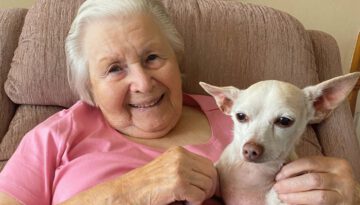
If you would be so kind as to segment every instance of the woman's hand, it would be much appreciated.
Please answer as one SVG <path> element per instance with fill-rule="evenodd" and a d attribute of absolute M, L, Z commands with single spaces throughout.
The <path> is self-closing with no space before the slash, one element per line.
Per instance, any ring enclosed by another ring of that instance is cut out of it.
<path fill-rule="evenodd" d="M 131 204 L 142 204 L 155 205 L 168 204 L 175 201 L 186 201 L 186 204 L 199 205 L 206 199 L 211 197 L 215 192 L 217 181 L 217 172 L 212 162 L 208 159 L 192 153 L 181 147 L 175 147 L 170 149 L 148 164 L 143 167 L 134 170 L 123 176 L 123 188 L 134 200 Z"/>
<path fill-rule="evenodd" d="M 215 192 L 218 178 L 216 170 L 212 162 L 208 159 L 190 152 L 181 147 L 175 147 L 169 149 L 160 156 L 144 166 L 133 170 L 117 178 L 98 185 L 75 196 L 62 204 L 64 205 L 77 204 L 110 204 L 114 205 L 135 204 L 158 205 L 175 204 L 180 204 L 201 205 L 204 200 L 211 197 Z"/>
<path fill-rule="evenodd" d="M 349 205 L 353 204 L 355 185 L 355 181 L 353 177 L 353 173 L 351 167 L 348 162 L 342 159 L 318 156 L 315 157 L 301 158 L 284 166 L 278 174 L 276 178 L 277 181 L 274 187 L 282 201 L 288 204 L 325 205 Z"/>

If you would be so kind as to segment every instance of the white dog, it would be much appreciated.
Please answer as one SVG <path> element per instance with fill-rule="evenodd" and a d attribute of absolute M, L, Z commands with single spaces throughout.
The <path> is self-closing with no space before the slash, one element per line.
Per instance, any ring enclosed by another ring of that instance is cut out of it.
<path fill-rule="evenodd" d="M 317 123 L 326 118 L 348 95 L 356 83 L 360 73 L 352 73 L 329 80 L 316 85 L 301 89 L 291 84 L 273 80 L 259 82 L 244 90 L 240 90 L 234 87 L 217 87 L 201 82 L 199 83 L 208 93 L 214 97 L 219 108 L 226 114 L 231 116 L 234 123 L 233 140 L 225 149 L 216 165 L 220 180 L 220 190 L 226 205 L 279 205 L 283 204 L 278 198 L 276 193 L 272 188 L 276 175 L 284 163 L 296 157 L 294 149 L 296 144 L 303 133 L 308 123 Z"/>

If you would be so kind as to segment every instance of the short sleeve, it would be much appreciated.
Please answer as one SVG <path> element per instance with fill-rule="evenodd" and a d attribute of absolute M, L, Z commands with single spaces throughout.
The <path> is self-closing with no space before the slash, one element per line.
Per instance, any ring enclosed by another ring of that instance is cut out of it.
<path fill-rule="evenodd" d="M 14 154 L 7 163 L 0 175 L 0 192 L 6 193 L 15 198 L 24 204 L 51 204 L 52 197 L 52 184 L 55 170 L 57 165 L 59 150 L 59 143 L 54 136 L 56 136 L 56 129 L 50 129 L 43 125 L 39 125 L 25 135 Z"/>

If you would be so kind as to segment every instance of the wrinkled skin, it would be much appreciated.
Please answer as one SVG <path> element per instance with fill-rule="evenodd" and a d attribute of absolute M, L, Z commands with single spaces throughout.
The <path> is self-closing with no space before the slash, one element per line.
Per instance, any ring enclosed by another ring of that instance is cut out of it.
<path fill-rule="evenodd" d="M 284 166 L 278 174 L 276 178 L 277 182 L 274 187 L 279 194 L 279 198 L 283 201 L 289 204 L 306 204 L 327 205 L 331 204 L 336 205 L 347 205 L 354 204 L 354 199 L 355 181 L 351 167 L 347 161 L 342 159 L 336 158 L 317 156 L 304 158 L 295 161 Z"/>
<path fill-rule="evenodd" d="M 168 204 L 175 201 L 185 201 L 189 204 L 194 205 L 200 205 L 206 199 L 211 197 L 215 192 L 217 181 L 217 173 L 212 162 L 208 159 L 192 153 L 181 147 L 173 147 L 157 158 L 148 164 L 140 168 L 134 170 L 123 176 L 122 187 L 122 192 L 129 194 L 128 199 L 130 204 L 138 204 L 157 205 Z"/>

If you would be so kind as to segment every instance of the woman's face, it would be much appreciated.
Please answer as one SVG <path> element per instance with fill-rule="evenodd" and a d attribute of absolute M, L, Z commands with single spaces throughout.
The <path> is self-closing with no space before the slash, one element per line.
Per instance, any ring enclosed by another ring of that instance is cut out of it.
<path fill-rule="evenodd" d="M 91 23 L 87 28 L 84 38 L 85 57 L 89 60 L 89 69 L 91 88 L 95 103 L 101 110 L 103 114 L 112 127 L 129 136 L 141 138 L 158 138 L 163 136 L 171 130 L 176 124 L 181 114 L 182 104 L 181 78 L 175 53 L 159 27 L 149 15 L 139 15 L 133 17 L 118 19 L 110 19 Z"/>

